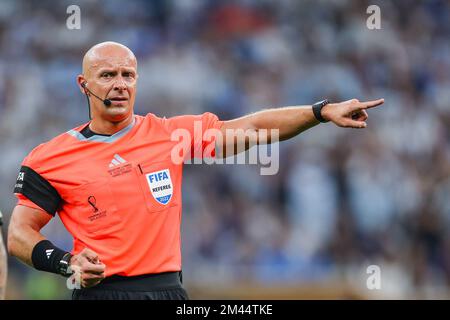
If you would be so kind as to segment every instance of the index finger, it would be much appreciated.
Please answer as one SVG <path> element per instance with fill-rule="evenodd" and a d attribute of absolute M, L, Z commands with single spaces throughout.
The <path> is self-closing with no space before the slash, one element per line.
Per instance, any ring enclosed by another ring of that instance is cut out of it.
<path fill-rule="evenodd" d="M 367 109 L 371 108 L 376 107 L 384 103 L 384 99 L 382 98 L 383 99 L 374 100 L 360 103 L 362 104 L 361 109 Z"/>

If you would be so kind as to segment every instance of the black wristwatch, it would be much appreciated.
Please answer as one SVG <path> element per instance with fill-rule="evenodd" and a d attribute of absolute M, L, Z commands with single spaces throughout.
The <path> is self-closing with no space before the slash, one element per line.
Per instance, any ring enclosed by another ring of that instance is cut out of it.
<path fill-rule="evenodd" d="M 322 108 L 326 105 L 330 103 L 329 100 L 325 99 L 325 100 L 320 101 L 313 104 L 312 107 L 313 112 L 316 119 L 321 122 L 324 123 L 328 122 L 328 120 L 325 120 L 322 115 L 321 112 Z"/>
<path fill-rule="evenodd" d="M 73 255 L 70 253 L 66 253 L 63 257 L 59 262 L 58 267 L 58 274 L 60 274 L 65 277 L 69 277 L 73 272 L 70 267 L 70 261 Z"/>

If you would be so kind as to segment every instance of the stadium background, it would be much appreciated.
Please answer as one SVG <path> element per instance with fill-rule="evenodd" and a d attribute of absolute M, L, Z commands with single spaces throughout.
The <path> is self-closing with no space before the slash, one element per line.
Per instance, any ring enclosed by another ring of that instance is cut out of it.
<path fill-rule="evenodd" d="M 325 97 L 335 100 L 385 98 L 385 106 L 371 111 L 367 130 L 346 130 L 330 125 L 322 125 L 280 145 L 280 172 L 274 176 L 259 176 L 259 166 L 230 165 L 224 166 L 186 165 L 184 180 L 183 252 L 185 285 L 194 298 L 450 298 L 450 239 L 449 232 L 450 204 L 450 139 L 450 7 L 448 1 L 225 1 L 190 0 L 168 1 L 27 1 L 1 0 L 0 5 L 0 207 L 6 216 L 6 226 L 15 203 L 12 191 L 21 160 L 36 145 L 88 120 L 86 102 L 76 86 L 75 77 L 80 72 L 82 55 L 93 44 L 108 40 L 124 43 L 137 54 L 140 74 L 136 112 L 142 114 L 149 112 L 164 116 L 211 111 L 228 120 L 266 107 L 311 103 Z M 59 276 L 37 272 L 10 257 L 7 299 L 66 299 L 70 294 Z M 56 217 L 43 232 L 58 246 L 71 249 L 71 239 Z M 381 269 L 382 290 L 368 290 L 366 267 L 377 264 Z M 72 3 L 81 7 L 81 30 L 68 30 L 66 9 Z M 381 7 L 381 30 L 368 30 L 366 9 L 372 3 Z"/>

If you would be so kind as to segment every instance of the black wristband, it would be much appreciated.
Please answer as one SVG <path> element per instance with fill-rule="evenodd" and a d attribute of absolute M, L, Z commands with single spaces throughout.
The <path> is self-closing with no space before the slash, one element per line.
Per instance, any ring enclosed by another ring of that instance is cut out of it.
<path fill-rule="evenodd" d="M 329 102 L 328 100 L 321 100 L 323 101 L 316 102 L 316 103 L 312 105 L 312 108 L 315 118 L 319 121 L 323 123 L 329 122 L 327 121 L 329 120 L 325 120 L 322 115 L 321 112 L 322 108 L 326 105 L 330 103 Z"/>
<path fill-rule="evenodd" d="M 53 245 L 50 241 L 46 240 L 42 240 L 35 245 L 32 252 L 32 261 L 33 265 L 37 270 L 60 274 L 60 263 L 63 258 L 68 252 L 60 249 Z"/>

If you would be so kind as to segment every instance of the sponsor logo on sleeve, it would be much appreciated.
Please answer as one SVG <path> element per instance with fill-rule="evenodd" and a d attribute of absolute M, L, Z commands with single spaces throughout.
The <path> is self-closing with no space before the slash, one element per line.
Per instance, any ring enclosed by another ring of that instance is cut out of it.
<path fill-rule="evenodd" d="M 22 189 L 23 187 L 24 180 L 25 176 L 25 172 L 19 172 L 15 186 L 15 189 Z"/>

